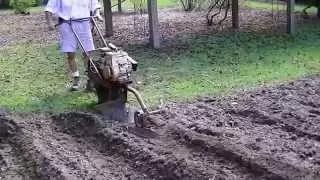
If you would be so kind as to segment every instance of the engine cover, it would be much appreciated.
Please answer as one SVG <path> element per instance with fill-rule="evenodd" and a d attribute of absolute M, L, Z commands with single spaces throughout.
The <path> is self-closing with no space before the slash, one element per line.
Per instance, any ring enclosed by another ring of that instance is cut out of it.
<path fill-rule="evenodd" d="M 118 50 L 120 51 L 115 51 L 105 52 L 104 57 L 99 60 L 103 62 L 100 62 L 98 68 L 104 80 L 109 81 L 120 84 L 128 84 L 132 83 L 133 64 L 130 57 L 128 56 L 126 52 L 122 51 Z"/>

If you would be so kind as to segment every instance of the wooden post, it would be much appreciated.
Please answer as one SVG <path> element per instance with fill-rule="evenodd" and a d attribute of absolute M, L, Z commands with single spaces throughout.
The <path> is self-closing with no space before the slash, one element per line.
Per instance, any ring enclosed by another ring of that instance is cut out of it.
<path fill-rule="evenodd" d="M 287 0 L 287 33 L 292 34 L 292 35 L 296 33 L 296 21 L 294 11 L 295 4 L 295 0 Z"/>
<path fill-rule="evenodd" d="M 122 0 L 118 0 L 118 12 L 121 13 L 122 11 Z"/>
<path fill-rule="evenodd" d="M 104 11 L 105 27 L 105 34 L 108 38 L 109 37 L 113 35 L 113 28 L 112 15 L 112 11 L 111 0 L 103 0 L 104 7 Z"/>
<path fill-rule="evenodd" d="M 232 0 L 232 27 L 235 29 L 239 29 L 239 1 L 237 0 Z"/>
<path fill-rule="evenodd" d="M 159 24 L 158 19 L 157 4 L 157 0 L 148 0 L 148 7 L 149 25 L 150 42 L 153 48 L 157 49 L 160 48 L 160 39 Z"/>

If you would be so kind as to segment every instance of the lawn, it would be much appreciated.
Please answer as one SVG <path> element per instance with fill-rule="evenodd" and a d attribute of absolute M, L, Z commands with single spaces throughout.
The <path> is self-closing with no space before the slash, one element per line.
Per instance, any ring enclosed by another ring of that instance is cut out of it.
<path fill-rule="evenodd" d="M 278 2 L 280 3 L 274 2 L 274 4 L 266 2 L 262 2 L 251 0 L 246 0 L 244 3 L 244 7 L 255 9 L 267 10 L 272 11 L 273 9 L 275 13 L 278 11 L 286 11 L 286 3 L 284 2 Z M 302 12 L 302 10 L 307 6 L 300 4 L 296 4 L 295 7 L 295 11 L 298 12 Z M 314 7 L 307 9 L 308 14 L 309 13 L 314 14 L 317 12 L 317 9 Z"/>
<path fill-rule="evenodd" d="M 187 49 L 168 52 L 156 51 L 137 46 L 129 48 L 130 53 L 139 63 L 137 75 L 137 81 L 141 82 L 138 87 L 149 105 L 156 105 L 160 100 L 169 101 L 184 100 L 206 95 L 217 95 L 266 84 L 274 83 L 297 78 L 307 75 L 320 73 L 320 41 L 320 22 L 311 22 L 300 26 L 298 34 L 294 37 L 279 33 L 272 33 L 266 34 L 237 32 L 203 37 L 192 37 L 181 39 L 180 43 L 184 45 Z M 22 44 L 22 45 L 7 47 L 0 50 L 0 101 L 0 106 L 11 110 L 27 112 L 58 112 L 90 108 L 95 102 L 95 95 L 91 93 L 77 92 L 67 92 L 65 86 L 67 82 L 65 61 L 59 52 L 57 45 Z"/>

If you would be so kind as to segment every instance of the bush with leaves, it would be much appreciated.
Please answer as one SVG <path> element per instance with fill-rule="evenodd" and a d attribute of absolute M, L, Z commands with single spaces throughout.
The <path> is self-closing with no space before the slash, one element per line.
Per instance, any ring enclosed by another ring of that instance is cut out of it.
<path fill-rule="evenodd" d="M 9 7 L 10 1 L 11 0 L 0 0 L 0 8 L 9 8 L 10 6 Z"/>
<path fill-rule="evenodd" d="M 14 9 L 15 9 L 16 14 L 17 13 L 26 14 L 28 13 L 28 9 L 31 7 L 35 6 L 36 4 L 36 0 L 10 0 L 10 6 Z"/>
<path fill-rule="evenodd" d="M 140 13 L 146 12 L 147 8 L 147 0 L 130 0 L 131 4 L 135 5 L 134 6 L 134 10 L 137 12 L 141 12 Z"/>
<path fill-rule="evenodd" d="M 38 6 L 42 4 L 44 0 L 35 0 L 35 6 Z"/>

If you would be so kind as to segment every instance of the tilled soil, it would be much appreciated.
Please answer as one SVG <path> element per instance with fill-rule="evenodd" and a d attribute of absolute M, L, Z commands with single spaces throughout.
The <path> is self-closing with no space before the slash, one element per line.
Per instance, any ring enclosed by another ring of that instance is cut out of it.
<path fill-rule="evenodd" d="M 8 113 L 0 116 L 0 179 L 149 179 L 193 179 L 224 180 L 258 179 L 281 180 L 313 180 L 320 179 L 320 76 L 314 76 L 274 87 L 267 87 L 226 97 L 208 98 L 203 98 L 184 103 L 173 103 L 165 106 L 165 112 L 159 115 L 152 116 L 145 129 L 137 128 L 130 124 L 121 124 L 106 120 L 96 114 L 80 112 L 66 113 L 52 116 L 44 115 L 29 115 Z"/>
<path fill-rule="evenodd" d="M 210 34 L 222 32 L 232 31 L 231 24 L 231 15 L 229 14 L 225 22 L 221 25 L 216 25 L 208 26 L 206 22 L 206 11 L 200 11 L 186 12 L 176 9 L 165 9 L 163 10 L 159 10 L 159 19 L 161 39 L 162 43 L 170 43 L 177 40 L 175 39 L 177 38 L 190 35 Z M 25 43 L 37 43 L 46 44 L 58 41 L 58 30 L 53 31 L 49 31 L 46 24 L 44 13 L 36 13 L 29 15 L 15 15 L 6 13 L 8 14 L 0 14 L 0 47 L 3 46 Z M 146 14 L 123 13 L 125 14 L 115 14 L 113 18 L 114 28 L 114 36 L 106 39 L 109 41 L 121 46 L 129 44 L 142 44 L 147 43 L 149 38 L 148 25 L 148 18 Z M 285 16 L 284 12 L 276 12 L 257 10 L 240 9 L 240 31 L 277 31 L 285 29 L 286 16 Z M 222 19 L 222 15 L 213 20 L 216 23 Z M 100 22 L 100 28 L 104 31 L 104 25 Z"/>

